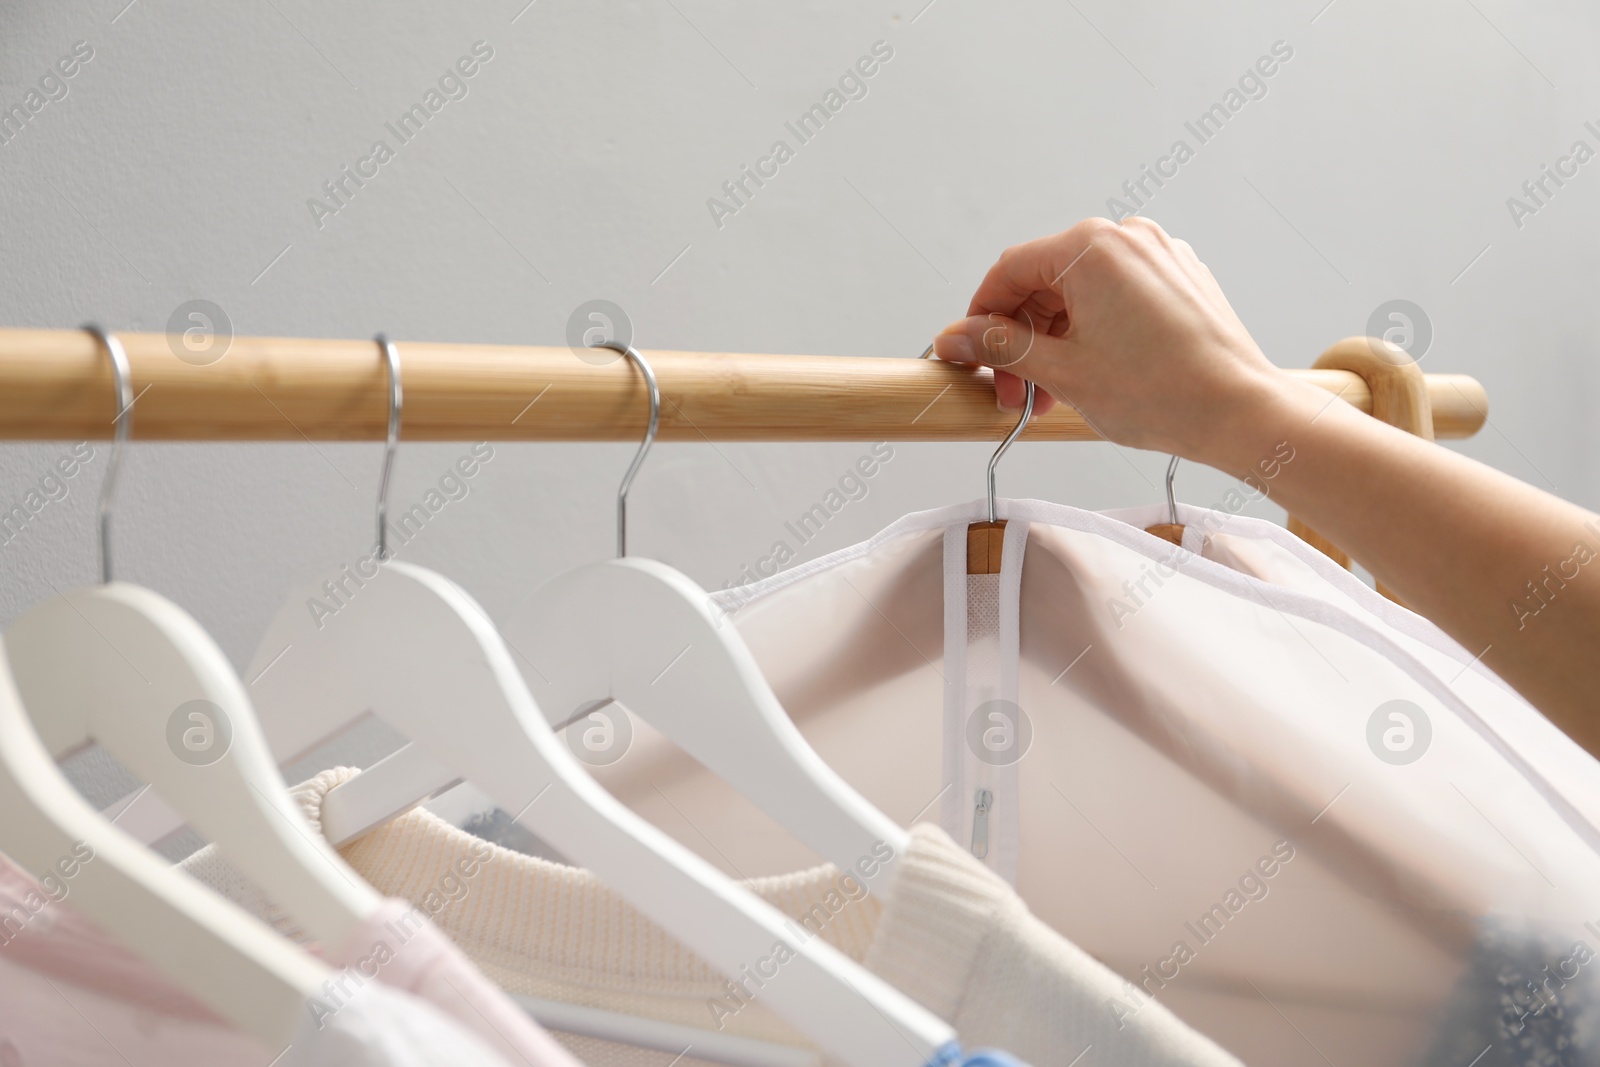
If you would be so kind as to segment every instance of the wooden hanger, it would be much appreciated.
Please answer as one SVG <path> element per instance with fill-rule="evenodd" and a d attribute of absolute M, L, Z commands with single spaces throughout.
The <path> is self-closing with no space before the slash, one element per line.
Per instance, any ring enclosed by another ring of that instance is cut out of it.
<path fill-rule="evenodd" d="M 1019 420 L 991 457 L 987 471 L 987 520 L 969 524 L 967 534 L 967 574 L 972 575 L 999 574 L 1001 569 L 1006 521 L 997 518 L 996 507 L 995 470 L 999 460 L 1027 425 L 1032 415 L 1035 401 L 1035 384 L 1027 380 L 1024 409 Z M 934 345 L 930 343 L 918 359 L 929 359 L 934 354 Z"/>
<path fill-rule="evenodd" d="M 1174 491 L 1174 478 L 1180 457 L 1173 455 L 1170 460 L 1165 480 L 1169 519 L 1167 523 L 1154 524 L 1146 527 L 1146 532 L 1181 547 L 1183 542 L 1184 526 L 1178 522 Z"/>
<path fill-rule="evenodd" d="M 967 574 L 972 575 L 1000 574 L 1006 521 L 997 519 L 996 509 L 997 499 L 995 473 L 998 462 L 1028 424 L 1034 409 L 1036 388 L 1033 382 L 1027 381 L 1025 403 L 1019 420 L 991 457 L 987 469 L 987 490 L 988 520 L 969 524 L 967 532 Z"/>

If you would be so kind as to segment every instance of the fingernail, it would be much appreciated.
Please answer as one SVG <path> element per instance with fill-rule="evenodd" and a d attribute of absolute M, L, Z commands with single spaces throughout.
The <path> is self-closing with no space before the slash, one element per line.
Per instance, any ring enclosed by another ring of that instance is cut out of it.
<path fill-rule="evenodd" d="M 978 362 L 977 355 L 971 340 L 962 327 L 962 332 L 944 332 L 935 338 L 935 353 L 943 360 L 966 362 Z"/>
<path fill-rule="evenodd" d="M 998 393 L 996 395 L 996 406 L 999 411 L 1003 413 L 1011 413 L 1020 411 L 1020 406 L 1008 406 L 1000 397 Z"/>

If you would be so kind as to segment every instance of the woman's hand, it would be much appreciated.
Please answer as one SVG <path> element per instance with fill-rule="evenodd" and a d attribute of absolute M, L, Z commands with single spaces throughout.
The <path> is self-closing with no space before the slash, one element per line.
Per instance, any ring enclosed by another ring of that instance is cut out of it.
<path fill-rule="evenodd" d="M 1021 408 L 1025 379 L 1034 381 L 1048 396 L 1076 406 L 1103 436 L 1125 445 L 1167 452 L 1226 467 L 1226 436 L 1245 415 L 1293 386 L 1263 355 L 1192 248 L 1141 216 L 1119 224 L 1092 217 L 1061 233 L 1007 249 L 990 270 L 970 303 L 968 317 L 950 325 L 934 342 L 939 358 L 995 366 L 997 392 L 1002 408 Z M 1053 401 L 1040 395 L 1035 411 L 1047 411 Z"/>
<path fill-rule="evenodd" d="M 1381 422 L 1274 368 L 1260 351 L 1191 247 L 1142 217 L 1118 225 L 1102 219 L 1085 220 L 1066 232 L 1008 249 L 988 273 L 963 319 L 935 340 L 941 358 L 995 365 L 997 391 L 1004 406 L 1021 407 L 1024 377 L 1079 409 L 1102 436 L 1123 444 L 1182 455 L 1241 477 L 1281 443 L 1294 450 L 1271 483 L 1272 497 L 1366 566 L 1372 574 L 1500 674 L 1590 752 L 1600 757 L 1600 561 L 1600 529 L 1600 517 L 1498 471 Z"/>

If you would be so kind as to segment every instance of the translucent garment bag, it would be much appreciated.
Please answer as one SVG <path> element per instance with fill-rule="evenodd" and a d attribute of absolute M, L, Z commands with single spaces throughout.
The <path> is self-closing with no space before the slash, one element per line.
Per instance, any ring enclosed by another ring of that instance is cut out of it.
<path fill-rule="evenodd" d="M 1600 834 L 1595 825 L 1599 767 L 1437 630 L 1403 609 L 1379 605 L 1303 552 L 1242 520 L 1213 531 L 1185 508 L 1192 552 L 1110 517 L 1036 501 L 1005 501 L 1006 561 L 991 593 L 977 586 L 949 545 L 983 509 L 978 504 L 907 516 L 868 542 L 717 596 L 808 741 L 867 799 L 897 821 L 936 820 L 1014 883 L 1035 914 L 1128 979 L 1122 997 L 1062 1011 L 1102 1011 L 1132 1027 L 1147 1004 L 1159 1001 L 1254 1067 L 1322 1061 L 1371 1065 L 1598 1063 L 1600 1034 Z M 813 858 L 667 746 L 641 737 L 629 758 L 603 771 L 607 786 L 666 826 L 692 822 L 746 875 L 801 868 Z"/>
<path fill-rule="evenodd" d="M 1386 598 L 1283 527 L 1267 521 L 1210 510 L 1177 505 L 1188 536 L 1184 547 L 1234 570 L 1278 585 L 1326 598 L 1378 624 L 1383 633 L 1453 689 L 1501 738 L 1595 826 L 1600 826 L 1600 763 L 1522 698 L 1482 662 L 1483 651 L 1469 652 L 1429 621 Z M 1147 525 L 1156 510 L 1142 508 L 1102 513 L 1133 525 Z"/>

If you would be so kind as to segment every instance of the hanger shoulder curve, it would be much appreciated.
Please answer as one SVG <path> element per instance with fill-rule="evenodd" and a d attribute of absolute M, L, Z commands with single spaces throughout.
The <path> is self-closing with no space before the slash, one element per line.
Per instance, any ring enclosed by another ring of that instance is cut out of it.
<path fill-rule="evenodd" d="M 872 880 L 888 870 L 909 844 L 909 834 L 862 798 L 807 743 L 783 707 L 739 633 L 703 589 L 676 569 L 651 559 L 623 558 L 577 568 L 551 580 L 533 595 L 507 627 L 513 641 L 535 660 L 524 673 L 551 721 L 561 723 L 598 697 L 609 697 L 647 721 L 836 866 Z"/>
<path fill-rule="evenodd" d="M 500 806 L 571 861 L 592 870 L 638 910 L 727 976 L 776 965 L 783 979 L 768 981 L 762 995 L 777 1013 L 846 1063 L 921 1067 L 954 1037 L 949 1026 L 821 940 L 813 937 L 617 801 L 593 779 L 548 726 L 500 633 L 472 598 L 447 578 L 408 564 L 388 561 L 330 617 L 317 621 L 295 596 L 273 621 L 256 659 L 260 666 L 283 657 L 254 683 L 269 739 L 280 757 L 298 755 L 372 711 L 408 737 L 442 767 L 484 790 Z"/>
<path fill-rule="evenodd" d="M 170 600 L 136 585 L 116 582 L 81 589 L 39 604 L 13 623 L 6 633 L 16 685 L 30 719 L 55 759 L 95 740 L 145 782 L 324 943 L 341 944 L 381 903 L 381 896 L 353 874 L 327 844 L 311 832 L 291 800 L 263 738 L 246 690 L 224 653 L 196 621 Z"/>
<path fill-rule="evenodd" d="M 24 710 L 5 656 L 0 658 L 0 806 L 7 814 L 0 822 L 0 849 L 26 870 L 52 873 L 64 881 L 72 904 L 202 1002 L 246 1032 L 277 1048 L 294 1035 L 307 1002 L 331 975 L 328 968 L 270 930 L 252 916 L 205 889 L 138 845 L 86 804 L 56 766 Z"/>

